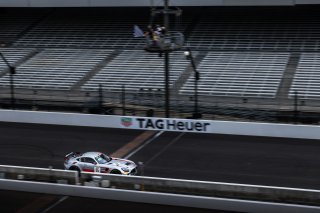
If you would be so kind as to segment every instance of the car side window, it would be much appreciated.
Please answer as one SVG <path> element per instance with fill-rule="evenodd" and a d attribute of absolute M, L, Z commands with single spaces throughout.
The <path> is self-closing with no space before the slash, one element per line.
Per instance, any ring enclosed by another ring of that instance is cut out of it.
<path fill-rule="evenodd" d="M 85 160 L 86 163 L 96 164 L 96 162 L 91 158 L 86 157 Z"/>

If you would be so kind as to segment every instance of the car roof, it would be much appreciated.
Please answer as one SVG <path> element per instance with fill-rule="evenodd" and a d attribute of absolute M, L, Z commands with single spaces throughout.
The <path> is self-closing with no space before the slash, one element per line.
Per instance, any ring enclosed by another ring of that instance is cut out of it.
<path fill-rule="evenodd" d="M 83 153 L 81 157 L 93 157 L 93 158 L 101 154 L 101 152 L 86 152 L 84 153 Z"/>

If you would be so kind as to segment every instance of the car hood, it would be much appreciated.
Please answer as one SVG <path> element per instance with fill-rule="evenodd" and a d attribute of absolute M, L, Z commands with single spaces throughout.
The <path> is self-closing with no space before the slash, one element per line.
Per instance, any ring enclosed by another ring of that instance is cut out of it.
<path fill-rule="evenodd" d="M 117 167 L 133 168 L 136 167 L 135 163 L 129 160 L 116 158 L 111 158 L 113 159 L 104 165 L 109 165 L 109 166 L 111 165 Z"/>

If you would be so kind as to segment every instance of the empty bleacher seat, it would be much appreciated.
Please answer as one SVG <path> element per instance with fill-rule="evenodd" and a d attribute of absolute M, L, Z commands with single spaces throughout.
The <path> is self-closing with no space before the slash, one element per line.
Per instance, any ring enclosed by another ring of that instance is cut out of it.
<path fill-rule="evenodd" d="M 318 53 L 302 53 L 300 59 L 296 72 L 294 76 L 293 82 L 289 92 L 289 97 L 292 98 L 295 94 L 295 92 L 299 92 L 298 93 L 299 98 L 310 99 L 319 99 L 320 95 L 320 72 L 319 74 L 320 66 L 320 54 Z"/>
<path fill-rule="evenodd" d="M 279 85 L 289 57 L 289 53 L 241 52 L 209 52 L 205 58 L 199 63 L 198 70 L 200 73 L 200 79 L 198 83 L 198 93 L 204 95 L 220 96 L 253 97 L 262 97 L 266 98 L 275 97 Z M 192 74 L 180 91 L 181 94 L 192 94 L 194 87 L 194 77 Z"/>
<path fill-rule="evenodd" d="M 15 66 L 21 62 L 33 52 L 35 51 L 35 49 L 29 48 L 0 48 L 0 51 L 11 66 Z M 7 63 L 6 65 L 2 58 L 0 58 L 0 73 L 6 71 L 8 68 Z"/>
<path fill-rule="evenodd" d="M 18 67 L 17 72 L 14 77 L 15 81 L 15 85 L 17 88 L 46 89 L 68 90 L 89 72 L 93 69 L 110 54 L 111 50 L 96 50 L 74 49 L 45 49 Z M 9 75 L 8 74 L 1 78 L 0 79 L 1 86 L 8 86 L 9 82 Z"/>
<path fill-rule="evenodd" d="M 162 89 L 164 86 L 164 58 L 155 53 L 149 53 L 142 50 L 125 50 L 104 67 L 91 79 L 81 88 L 84 90 L 97 90 L 100 83 L 104 89 L 115 90 L 121 90 L 122 86 L 125 86 L 127 90 L 132 90 L 136 91 L 141 89 Z M 190 64 L 184 57 L 183 52 L 180 51 L 170 54 L 170 85 L 172 85 L 186 68 Z"/>

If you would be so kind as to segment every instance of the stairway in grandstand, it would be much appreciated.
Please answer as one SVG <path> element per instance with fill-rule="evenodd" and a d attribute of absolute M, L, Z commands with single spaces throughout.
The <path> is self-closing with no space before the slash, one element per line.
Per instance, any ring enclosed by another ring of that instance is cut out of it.
<path fill-rule="evenodd" d="M 183 8 L 182 20 L 171 21 L 171 28 L 186 33 L 187 41 L 186 45 L 193 51 L 200 76 L 198 88 L 199 95 L 214 101 L 214 97 L 237 99 L 250 98 L 250 100 L 269 102 L 283 99 L 292 98 L 294 91 L 298 91 L 301 97 L 316 100 L 320 95 L 320 85 L 317 73 L 319 61 L 320 39 L 320 14 L 308 6 L 308 11 L 302 8 L 282 7 L 271 8 L 265 7 L 254 8 L 244 7 L 227 8 L 206 7 L 196 8 Z M 150 22 L 150 8 L 57 8 L 50 11 L 39 9 L 31 9 L 35 14 L 20 12 L 21 8 L 7 14 L 12 20 L 0 20 L 0 27 L 8 30 L 0 32 L 0 37 L 10 48 L 0 49 L 17 69 L 15 83 L 17 88 L 61 90 L 97 91 L 101 84 L 105 90 L 120 91 L 123 85 L 128 92 L 151 91 L 164 92 L 164 59 L 153 53 L 143 51 L 144 39 L 132 37 L 132 27 L 136 24 L 143 28 Z M 192 67 L 181 51 L 170 53 L 170 82 L 171 94 L 184 100 L 194 93 L 194 79 Z M 0 60 L 0 87 L 9 87 L 9 77 L 7 67 Z"/>
<path fill-rule="evenodd" d="M 106 57 L 111 51 L 107 50 L 95 50 L 73 49 L 45 49 L 21 65 L 16 69 L 15 80 L 15 87 L 18 88 L 41 89 L 70 90 L 72 86 L 90 71 Z M 9 76 L 8 74 L 0 78 L 0 85 L 5 86 L 9 86 Z"/>
<path fill-rule="evenodd" d="M 0 50 L 3 55 L 9 63 L 12 66 L 16 67 L 23 63 L 23 62 L 27 60 L 36 54 L 37 52 L 35 49 L 31 48 L 26 48 L 22 49 L 18 48 L 0 48 Z M 2 81 L 1 78 L 9 73 L 8 67 L 2 59 L 0 59 L 0 82 Z M 4 86 L 7 84 L 3 83 L 5 84 L 0 84 L 0 86 Z"/>
<path fill-rule="evenodd" d="M 100 61 L 92 70 L 87 72 L 85 76 L 84 76 L 77 82 L 72 86 L 71 90 L 72 90 L 76 91 L 80 89 L 82 85 L 83 85 L 99 72 L 103 67 L 107 66 L 109 62 L 113 60 L 121 51 L 119 50 L 113 50 L 115 51 L 110 51 L 110 53 L 106 55 L 105 56 L 104 60 Z"/>
<path fill-rule="evenodd" d="M 179 77 L 174 83 L 172 89 L 172 94 L 178 94 L 180 90 L 187 80 L 192 74 L 193 76 L 195 71 L 194 68 L 192 66 L 191 61 L 189 65 L 187 68 Z M 192 52 L 193 57 L 196 68 L 196 70 L 199 64 L 203 59 L 206 55 L 206 52 L 202 51 L 203 52 L 194 51 L 196 52 Z"/>
<path fill-rule="evenodd" d="M 257 52 L 216 52 L 210 51 L 207 55 L 200 63 L 197 70 L 200 72 L 200 79 L 198 85 L 198 92 L 200 95 L 241 97 L 251 97 L 274 98 L 281 80 L 284 71 L 289 58 L 289 53 Z M 194 76 L 193 78 L 192 74 L 180 91 L 181 94 L 190 94 L 193 90 Z"/>
<path fill-rule="evenodd" d="M 113 90 L 121 90 L 122 86 L 125 86 L 126 90 L 136 91 L 143 90 L 162 90 L 164 86 L 164 59 L 155 53 L 149 53 L 142 50 L 127 50 L 122 52 L 103 68 L 92 78 L 84 85 L 82 87 L 83 90 L 97 90 L 99 85 L 102 85 L 104 89 Z M 174 83 L 189 65 L 189 61 L 186 60 L 182 51 L 178 51 L 170 54 L 170 87 Z"/>
<path fill-rule="evenodd" d="M 289 98 L 293 98 L 295 92 L 298 92 L 298 97 L 304 99 L 319 100 L 320 96 L 320 72 L 319 74 L 320 66 L 320 54 L 318 53 L 301 53 L 301 57 L 298 65 L 297 70 L 294 76 L 293 82 L 289 92 Z"/>
<path fill-rule="evenodd" d="M 288 98 L 288 94 L 292 83 L 293 81 L 294 75 L 297 69 L 298 64 L 300 59 L 300 53 L 294 52 L 290 54 L 290 56 L 286 69 L 283 74 L 279 88 L 277 94 L 277 98 L 280 100 L 285 100 Z"/>

